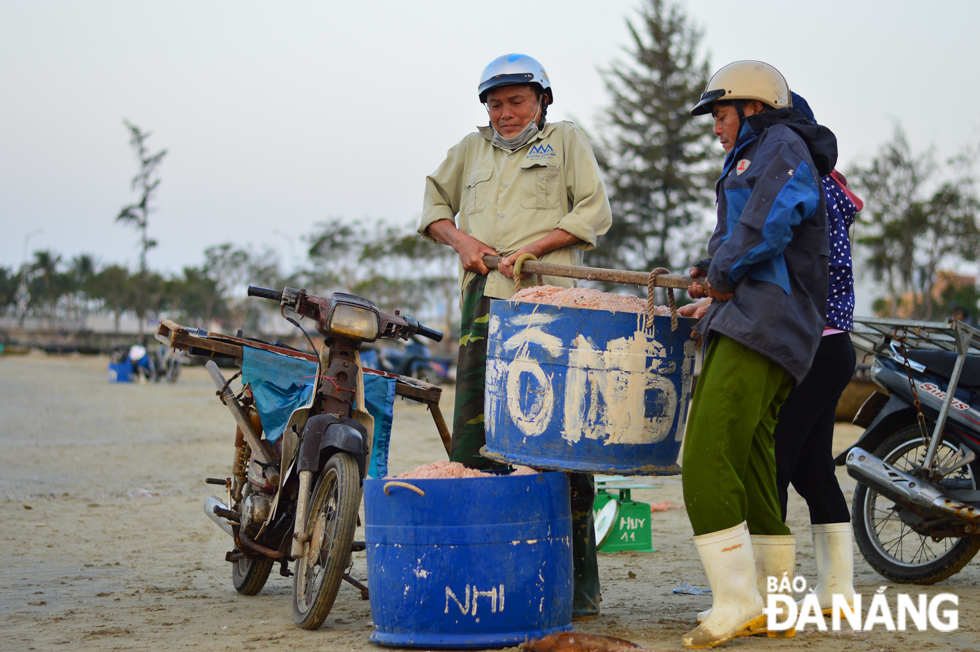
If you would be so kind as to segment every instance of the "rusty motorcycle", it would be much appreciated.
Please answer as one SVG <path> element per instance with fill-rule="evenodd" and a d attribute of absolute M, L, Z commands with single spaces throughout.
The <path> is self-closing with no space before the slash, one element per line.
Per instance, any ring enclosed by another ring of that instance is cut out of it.
<path fill-rule="evenodd" d="M 230 477 L 206 479 L 226 488 L 224 500 L 211 496 L 205 502 L 205 513 L 234 540 L 234 548 L 225 558 L 232 563 L 232 581 L 237 592 L 253 596 L 263 588 L 274 564 L 279 562 L 281 575 L 293 576 L 293 619 L 298 628 L 318 629 L 332 608 L 341 582 L 345 579 L 367 593 L 367 588 L 346 574 L 352 550 L 360 549 L 354 541 L 363 482 L 370 459 L 374 419 L 365 409 L 363 371 L 359 353 L 360 345 L 380 339 L 403 339 L 418 335 L 439 341 L 443 335 L 408 316 L 383 312 L 370 300 L 339 292 L 326 299 L 289 286 L 281 291 L 249 286 L 247 295 L 278 302 L 282 316 L 295 323 L 286 311 L 312 320 L 325 341 L 316 359 L 311 392 L 292 413 L 273 445 L 262 429 L 261 409 L 252 386 L 247 382 L 237 397 L 213 360 L 206 365 L 221 398 L 237 422 L 234 460 Z M 255 347 L 288 359 L 313 356 L 239 339 L 243 348 Z"/>

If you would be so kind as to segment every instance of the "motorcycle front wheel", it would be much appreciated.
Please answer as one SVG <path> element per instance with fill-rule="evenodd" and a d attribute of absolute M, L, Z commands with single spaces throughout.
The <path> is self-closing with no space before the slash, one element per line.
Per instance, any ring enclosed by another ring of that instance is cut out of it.
<path fill-rule="evenodd" d="M 943 580 L 960 571 L 980 550 L 980 538 L 945 538 L 935 541 L 930 536 L 919 534 L 910 523 L 925 520 L 912 514 L 896 503 L 859 483 L 855 489 L 852 505 L 852 517 L 855 540 L 862 554 L 875 571 L 891 581 L 901 583 L 930 584 Z M 874 452 L 875 456 L 902 471 L 909 472 L 924 461 L 929 443 L 922 438 L 918 424 L 900 430 L 885 441 Z M 942 478 L 941 482 L 960 489 L 975 490 L 980 474 L 980 464 L 973 462 L 950 473 Z M 936 450 L 936 460 L 941 465 L 948 464 L 958 451 L 958 447 L 945 440 Z"/>
<path fill-rule="evenodd" d="M 295 624 L 301 628 L 311 630 L 319 628 L 332 608 L 345 570 L 349 562 L 360 502 L 360 487 L 358 467 L 353 457 L 344 453 L 338 453 L 331 457 L 321 472 L 312 493 L 308 519 L 303 531 L 309 536 L 306 553 L 296 560 L 293 589 L 293 615 Z"/>

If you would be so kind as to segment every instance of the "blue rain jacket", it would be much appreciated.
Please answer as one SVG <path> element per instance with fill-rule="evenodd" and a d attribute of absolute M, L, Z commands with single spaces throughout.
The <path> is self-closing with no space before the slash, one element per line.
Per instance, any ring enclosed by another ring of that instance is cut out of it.
<path fill-rule="evenodd" d="M 800 113 L 785 108 L 749 116 L 744 122 L 734 149 L 726 157 L 723 173 L 716 184 L 717 224 L 709 243 L 708 282 L 718 291 L 735 293 L 728 302 L 713 302 L 697 330 L 709 339 L 712 332 L 723 334 L 779 364 L 799 383 L 809 370 L 824 327 L 827 301 L 829 248 L 827 211 L 820 177 L 832 171 L 837 159 L 836 139 L 830 129 L 807 122 Z"/>

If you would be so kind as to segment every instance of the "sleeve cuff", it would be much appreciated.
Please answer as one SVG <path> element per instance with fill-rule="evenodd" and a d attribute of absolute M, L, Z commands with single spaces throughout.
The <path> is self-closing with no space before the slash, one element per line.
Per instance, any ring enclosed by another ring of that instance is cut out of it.
<path fill-rule="evenodd" d="M 455 222 L 452 216 L 447 216 L 436 213 L 423 215 L 417 230 L 422 238 L 430 242 L 438 244 L 436 240 L 429 235 L 428 230 L 430 225 L 438 221 L 445 219 Z"/>
<path fill-rule="evenodd" d="M 736 284 L 722 283 L 711 283 L 711 288 L 718 292 L 725 293 L 734 293 L 736 289 L 737 285 Z"/>
<path fill-rule="evenodd" d="M 583 250 L 589 250 L 595 248 L 597 240 L 597 234 L 595 229 L 589 222 L 578 215 L 570 213 L 559 221 L 555 228 L 560 229 L 578 238 L 582 241 L 574 246 Z"/>
<path fill-rule="evenodd" d="M 729 283 L 727 280 L 727 273 L 723 273 L 712 265 L 708 270 L 707 274 L 707 278 L 711 288 L 718 292 L 727 293 L 734 293 L 737 283 Z"/>

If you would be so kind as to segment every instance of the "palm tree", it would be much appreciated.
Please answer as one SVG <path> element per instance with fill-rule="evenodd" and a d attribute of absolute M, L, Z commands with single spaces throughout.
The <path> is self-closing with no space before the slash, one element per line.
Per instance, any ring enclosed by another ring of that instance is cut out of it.
<path fill-rule="evenodd" d="M 101 300 L 103 307 L 112 311 L 114 315 L 115 332 L 119 333 L 121 313 L 132 306 L 132 282 L 128 269 L 119 265 L 113 264 L 102 269 L 90 279 L 88 294 L 90 298 Z"/>
<path fill-rule="evenodd" d="M 40 273 L 40 278 L 43 282 L 43 289 L 41 293 L 44 300 L 48 303 L 49 314 L 53 315 L 54 311 L 54 307 L 60 293 L 52 290 L 52 285 L 57 279 L 57 269 L 62 260 L 62 256 L 49 249 L 34 252 L 34 261 L 31 266 L 32 271 Z"/>
<path fill-rule="evenodd" d="M 83 304 L 88 299 L 89 285 L 97 270 L 97 262 L 91 254 L 81 254 L 74 257 L 69 265 L 68 274 L 68 282 L 70 290 L 70 304 L 69 308 L 70 312 L 78 312 L 78 303 Z"/>

